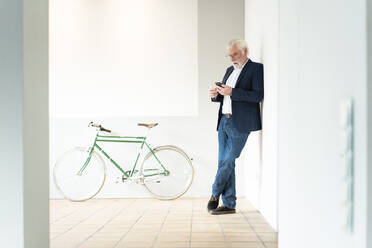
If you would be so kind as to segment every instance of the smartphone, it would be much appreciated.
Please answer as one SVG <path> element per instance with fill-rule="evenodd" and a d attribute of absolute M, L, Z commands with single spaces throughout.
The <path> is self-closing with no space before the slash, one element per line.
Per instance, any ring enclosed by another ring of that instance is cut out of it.
<path fill-rule="evenodd" d="M 222 87 L 222 83 L 220 82 L 216 82 L 215 84 L 220 87 Z"/>

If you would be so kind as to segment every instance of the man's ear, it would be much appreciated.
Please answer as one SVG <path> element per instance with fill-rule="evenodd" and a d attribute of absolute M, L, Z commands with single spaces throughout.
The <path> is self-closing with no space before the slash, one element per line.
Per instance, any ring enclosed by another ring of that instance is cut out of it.
<path fill-rule="evenodd" d="M 247 56 L 248 54 L 247 55 L 248 49 L 246 48 L 244 48 L 244 55 Z"/>

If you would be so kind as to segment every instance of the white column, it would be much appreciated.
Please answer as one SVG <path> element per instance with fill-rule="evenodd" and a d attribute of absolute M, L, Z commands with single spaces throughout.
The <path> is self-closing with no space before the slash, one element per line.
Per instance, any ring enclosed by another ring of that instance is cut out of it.
<path fill-rule="evenodd" d="M 24 168 L 24 226 L 25 248 L 44 247 L 49 247 L 49 117 L 48 108 L 49 104 L 48 97 L 49 93 L 48 88 L 48 0 L 28 0 L 23 2 L 23 99 L 24 103 L 23 116 Z M 37 228 L 34 227 L 37 222 Z"/>
<path fill-rule="evenodd" d="M 367 236 L 367 247 L 372 247 L 372 193 L 371 195 L 372 189 L 372 179 L 371 181 L 372 175 L 372 2 L 367 0 L 367 117 L 367 127 L 368 131 L 367 140 L 367 152 L 368 156 L 367 161 L 368 170 L 367 179 L 368 177 L 367 194 L 366 196 L 367 200 L 367 210 L 368 214 L 367 221 L 367 232 L 366 230 Z"/>
<path fill-rule="evenodd" d="M 19 0 L 3 0 L 0 5 L 0 30 L 1 34 L 0 43 L 0 105 L 2 138 L 0 142 L 1 157 L 0 168 L 0 193 L 1 197 L 0 208 L 0 242 L 2 247 L 34 247 L 47 248 L 49 244 L 49 223 L 48 149 L 48 20 L 48 0 L 31 0 L 23 2 Z"/>

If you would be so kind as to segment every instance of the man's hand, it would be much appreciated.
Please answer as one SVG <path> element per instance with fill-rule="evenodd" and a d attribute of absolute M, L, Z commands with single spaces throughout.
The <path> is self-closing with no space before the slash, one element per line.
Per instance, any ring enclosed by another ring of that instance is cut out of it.
<path fill-rule="evenodd" d="M 218 94 L 217 89 L 218 88 L 214 88 L 209 90 L 210 96 L 212 98 L 216 98 Z"/>
<path fill-rule="evenodd" d="M 218 87 L 217 85 L 217 92 L 222 95 L 225 96 L 227 95 L 230 96 L 232 95 L 232 87 L 226 85 L 222 85 L 222 87 Z"/>

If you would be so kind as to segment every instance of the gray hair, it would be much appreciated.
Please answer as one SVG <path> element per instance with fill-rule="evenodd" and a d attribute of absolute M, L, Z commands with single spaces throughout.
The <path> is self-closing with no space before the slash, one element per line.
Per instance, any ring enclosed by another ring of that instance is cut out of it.
<path fill-rule="evenodd" d="M 237 45 L 240 50 L 244 53 L 244 50 L 246 47 L 247 51 L 247 56 L 248 54 L 248 47 L 246 41 L 242 39 L 233 39 L 229 41 L 227 45 L 227 49 L 229 49 L 233 47 L 235 45 Z"/>

